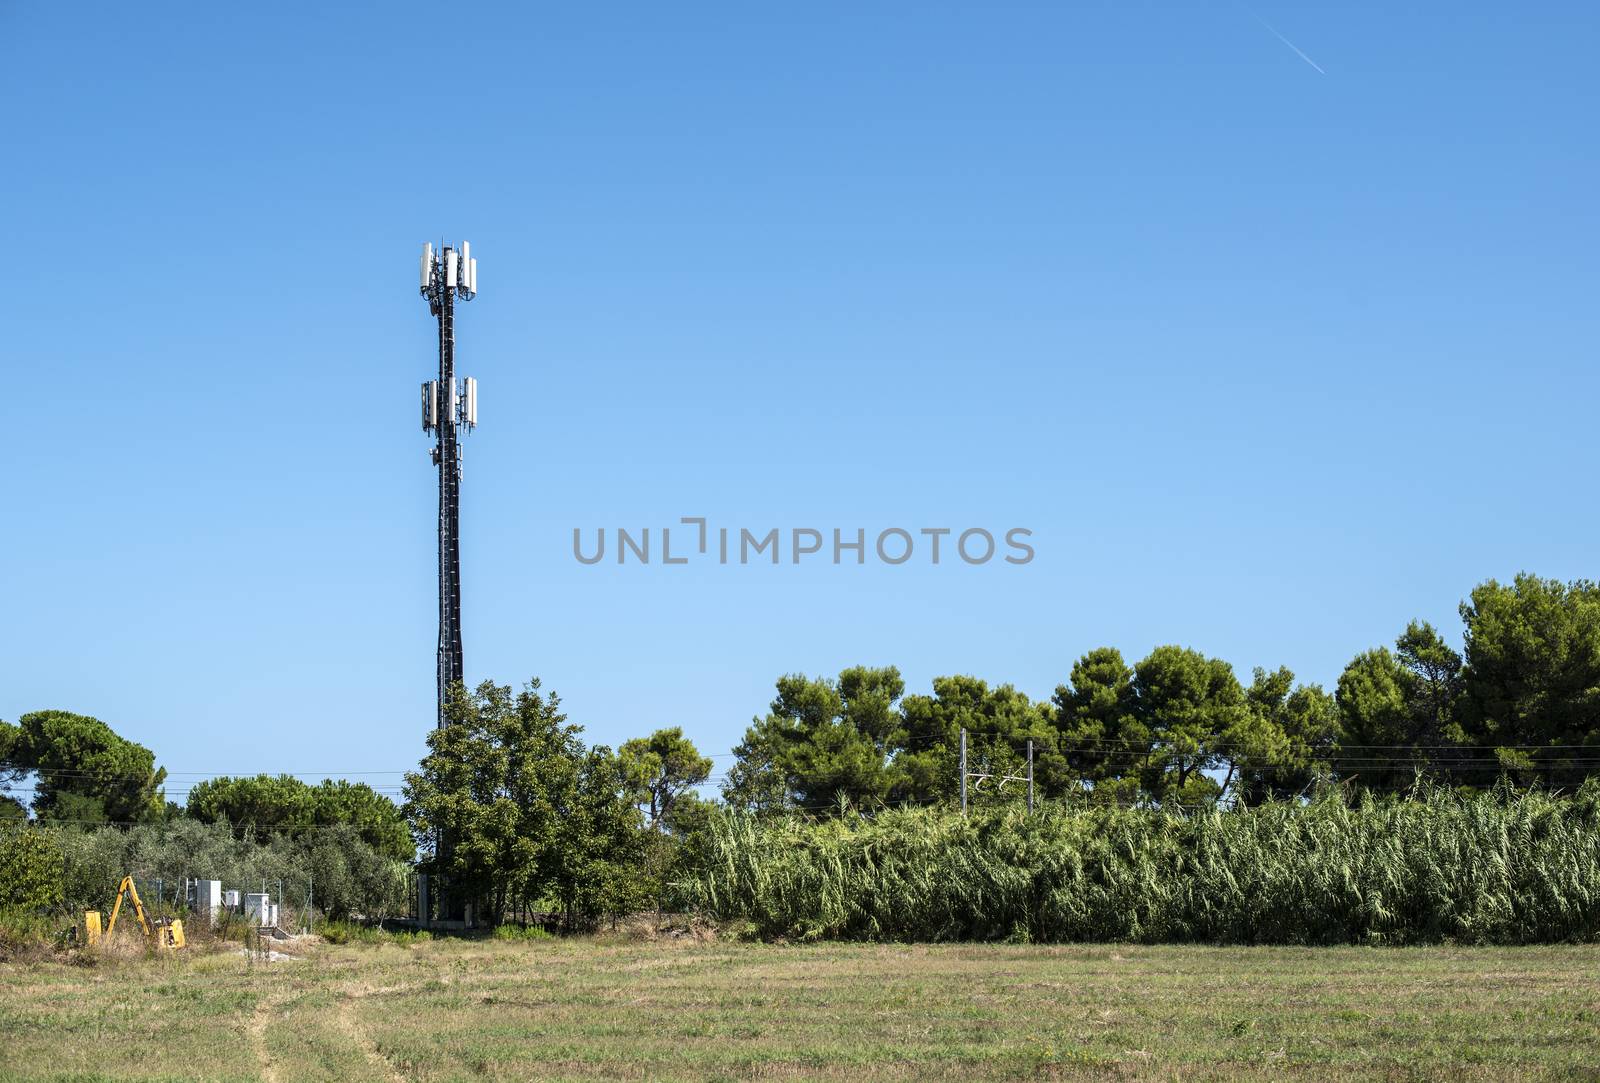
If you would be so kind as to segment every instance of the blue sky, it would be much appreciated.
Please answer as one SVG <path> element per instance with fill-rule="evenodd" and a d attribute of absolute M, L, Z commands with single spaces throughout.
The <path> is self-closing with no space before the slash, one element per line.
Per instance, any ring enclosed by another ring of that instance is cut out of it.
<path fill-rule="evenodd" d="M 1046 698 L 1083 650 L 1112 643 L 1133 659 L 1166 641 L 1331 684 L 1347 659 L 1422 616 L 1459 635 L 1454 607 L 1475 582 L 1527 570 L 1564 578 L 1594 575 L 1598 227 L 1593 4 L 1022 4 L 297 7 L 7 5 L 0 13 L 10 168 L 0 173 L 11 244 L 0 301 L 11 403 L 0 718 L 51 706 L 94 714 L 153 748 L 176 776 L 284 770 L 393 782 L 419 755 L 433 715 L 435 477 L 416 418 L 417 385 L 434 367 L 434 330 L 414 283 L 421 241 L 472 240 L 482 291 L 458 321 L 459 370 L 481 380 L 481 426 L 467 443 L 463 510 L 466 659 L 470 679 L 543 677 L 598 742 L 680 724 L 709 752 L 726 753 L 784 672 L 896 663 L 919 692 L 939 673 L 970 672 Z M 572 528 L 658 528 L 688 514 L 738 528 L 1029 527 L 1038 553 L 1031 565 L 580 566 L 570 554 Z"/>

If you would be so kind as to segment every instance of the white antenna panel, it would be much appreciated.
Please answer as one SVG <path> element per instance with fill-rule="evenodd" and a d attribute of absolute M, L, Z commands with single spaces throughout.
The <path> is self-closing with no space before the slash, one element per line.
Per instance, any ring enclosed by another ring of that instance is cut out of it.
<path fill-rule="evenodd" d="M 468 263 L 468 288 L 470 293 L 476 294 L 477 290 L 477 281 L 476 274 L 477 262 L 475 258 Z"/>
<path fill-rule="evenodd" d="M 429 433 L 438 427 L 438 406 L 437 381 L 424 381 L 421 386 L 422 412 L 423 430 Z"/>
<path fill-rule="evenodd" d="M 446 288 L 452 290 L 456 288 L 457 282 L 457 254 L 453 249 L 445 248 L 446 276 Z"/>
<path fill-rule="evenodd" d="M 470 242 L 462 242 L 460 250 L 460 256 L 462 267 L 465 268 L 470 264 Z M 462 276 L 465 277 L 465 271 Z"/>
<path fill-rule="evenodd" d="M 470 426 L 475 427 L 477 423 L 477 381 L 471 377 L 466 377 L 466 394 L 465 398 L 466 408 L 465 422 Z"/>

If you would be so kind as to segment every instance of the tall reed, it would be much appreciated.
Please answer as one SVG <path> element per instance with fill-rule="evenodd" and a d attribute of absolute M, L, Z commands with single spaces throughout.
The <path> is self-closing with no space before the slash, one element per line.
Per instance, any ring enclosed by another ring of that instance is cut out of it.
<path fill-rule="evenodd" d="M 1307 804 L 1283 803 L 1186 815 L 1150 810 L 1071 807 L 961 814 L 943 809 L 910 809 L 821 821 L 716 815 L 680 888 L 683 905 L 765 937 L 927 941 L 969 940 L 1278 943 L 1286 944 L 1456 942 L 1490 944 L 1593 940 L 1600 936 L 1600 786 L 1590 783 L 1574 797 L 1500 791 L 1469 795 L 1426 788 L 1405 799 L 1321 797 Z"/>

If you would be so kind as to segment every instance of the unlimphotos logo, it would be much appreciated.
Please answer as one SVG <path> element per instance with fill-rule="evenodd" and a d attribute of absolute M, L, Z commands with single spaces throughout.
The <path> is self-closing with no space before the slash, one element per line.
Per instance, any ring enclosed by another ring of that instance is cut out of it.
<path fill-rule="evenodd" d="M 681 517 L 678 527 L 661 526 L 655 534 L 658 545 L 652 548 L 652 528 L 616 528 L 609 534 L 614 563 L 682 565 L 696 561 L 723 565 L 761 563 L 800 563 L 867 564 L 870 554 L 876 564 L 901 565 L 914 561 L 935 565 L 951 561 L 952 556 L 967 565 L 985 565 L 999 557 L 1008 565 L 1027 565 L 1035 558 L 1031 528 L 1013 527 L 1002 533 L 1004 552 L 992 531 L 978 526 L 958 531 L 948 527 L 886 528 L 869 537 L 866 527 L 825 531 L 812 527 L 778 528 L 754 531 L 744 527 L 711 527 L 705 517 Z M 596 566 L 608 558 L 608 529 L 596 527 L 592 544 L 585 541 L 583 528 L 572 528 L 572 554 L 579 563 Z M 675 543 L 673 529 L 680 529 Z"/>

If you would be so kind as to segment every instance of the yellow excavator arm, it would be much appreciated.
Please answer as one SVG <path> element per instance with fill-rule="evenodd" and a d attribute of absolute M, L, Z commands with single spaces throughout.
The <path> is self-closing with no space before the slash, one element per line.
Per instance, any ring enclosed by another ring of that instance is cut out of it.
<path fill-rule="evenodd" d="M 131 901 L 135 914 L 143 932 L 148 939 L 153 933 L 131 876 L 125 876 L 120 883 L 111 913 L 105 929 L 105 935 L 110 936 L 114 931 L 125 893 Z"/>
<path fill-rule="evenodd" d="M 158 949 L 185 948 L 185 937 L 181 920 L 160 921 L 154 928 L 147 916 L 131 876 L 124 877 L 119 885 L 109 918 L 102 934 L 99 911 L 88 911 L 85 915 L 85 929 L 87 941 L 90 945 L 96 944 L 102 935 L 109 937 L 114 931 L 125 895 L 131 902 L 134 912 L 145 938 L 152 941 Z"/>

